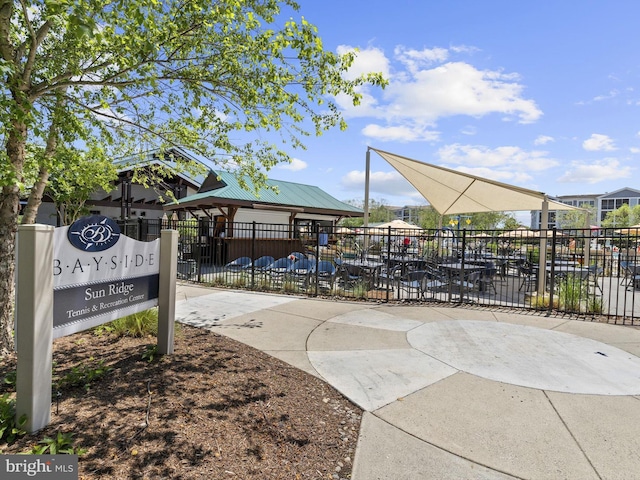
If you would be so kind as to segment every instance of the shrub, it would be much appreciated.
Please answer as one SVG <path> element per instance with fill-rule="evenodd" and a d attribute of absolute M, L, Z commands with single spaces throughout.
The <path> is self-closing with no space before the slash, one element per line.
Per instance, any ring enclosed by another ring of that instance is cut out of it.
<path fill-rule="evenodd" d="M 81 455 L 86 453 L 86 449 L 76 449 L 73 445 L 73 433 L 64 433 L 58 432 L 55 438 L 45 437 L 35 445 L 29 453 L 36 455 L 41 455 L 48 454 L 52 455 L 61 454 L 74 454 Z"/>
<path fill-rule="evenodd" d="M 18 421 L 16 422 L 15 398 L 12 398 L 9 393 L 5 393 L 0 399 L 0 442 L 11 443 L 19 436 L 26 434 L 26 432 L 23 428 L 27 421 L 26 415 L 22 415 Z"/>
<path fill-rule="evenodd" d="M 59 390 L 65 388 L 82 387 L 87 391 L 89 390 L 93 382 L 100 379 L 112 370 L 112 368 L 104 365 L 104 360 L 95 361 L 95 359 L 91 356 L 90 361 L 96 363 L 87 365 L 85 364 L 78 365 L 72 368 L 70 372 L 61 377 L 54 380 L 54 389 Z"/>
<path fill-rule="evenodd" d="M 157 335 L 158 327 L 158 313 L 157 308 L 147 310 L 123 317 L 103 325 L 99 326 L 94 329 L 94 333 L 98 335 L 105 333 L 113 334 L 117 337 L 129 336 L 136 338 L 140 338 Z"/>

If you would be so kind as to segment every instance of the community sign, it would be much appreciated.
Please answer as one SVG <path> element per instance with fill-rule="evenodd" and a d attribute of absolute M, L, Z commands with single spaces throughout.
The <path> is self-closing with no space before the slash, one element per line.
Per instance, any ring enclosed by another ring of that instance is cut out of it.
<path fill-rule="evenodd" d="M 104 216 L 94 215 L 80 219 L 69 226 L 56 228 L 54 234 L 53 270 L 54 284 L 53 311 L 53 337 L 57 338 L 91 328 L 118 318 L 154 307 L 158 302 L 160 250 L 160 240 L 141 242 L 121 234 L 118 223 Z"/>

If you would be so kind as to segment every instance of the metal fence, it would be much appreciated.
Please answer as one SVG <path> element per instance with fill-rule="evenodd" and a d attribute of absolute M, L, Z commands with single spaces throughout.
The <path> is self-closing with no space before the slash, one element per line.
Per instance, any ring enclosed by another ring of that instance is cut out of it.
<path fill-rule="evenodd" d="M 178 272 L 180 278 L 215 286 L 382 301 L 423 301 L 467 304 L 510 309 L 528 309 L 620 324 L 640 324 L 640 247 L 636 235 L 620 234 L 616 229 L 584 229 L 535 231 L 527 230 L 401 230 L 395 229 L 293 226 L 255 223 L 228 223 L 224 231 L 216 230 L 216 225 L 206 220 L 170 221 L 141 221 L 121 223 L 123 233 L 141 240 L 151 240 L 158 237 L 162 228 L 176 228 L 180 234 Z"/>

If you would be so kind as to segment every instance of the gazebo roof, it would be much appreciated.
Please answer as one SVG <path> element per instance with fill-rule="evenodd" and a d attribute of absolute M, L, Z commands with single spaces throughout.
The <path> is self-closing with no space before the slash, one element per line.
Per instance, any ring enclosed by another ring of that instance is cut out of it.
<path fill-rule="evenodd" d="M 235 174 L 224 171 L 213 172 L 207 177 L 198 193 L 165 205 L 166 210 L 207 210 L 219 207 L 237 207 L 312 213 L 331 215 L 357 217 L 363 216 L 363 210 L 338 200 L 316 186 L 309 185 L 271 179 L 266 180 L 267 188 L 261 188 L 257 192 L 249 177 L 242 177 L 248 188 L 243 188 Z"/>

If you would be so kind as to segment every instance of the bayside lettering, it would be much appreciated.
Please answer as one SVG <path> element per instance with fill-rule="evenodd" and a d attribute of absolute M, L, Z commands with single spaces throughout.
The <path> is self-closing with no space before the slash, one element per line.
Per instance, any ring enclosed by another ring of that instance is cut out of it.
<path fill-rule="evenodd" d="M 87 269 L 97 272 L 104 270 L 114 270 L 118 268 L 130 269 L 131 268 L 138 268 L 144 266 L 153 266 L 155 263 L 155 256 L 152 252 L 145 256 L 141 254 L 129 255 L 126 254 L 122 256 L 114 255 L 110 257 L 98 256 L 93 256 L 91 261 L 84 263 L 77 257 L 75 261 L 63 266 L 60 259 L 54 259 L 53 272 L 54 276 L 60 275 L 66 270 L 70 270 L 70 274 L 84 273 Z"/>

